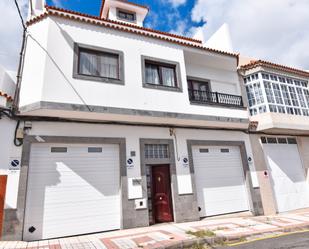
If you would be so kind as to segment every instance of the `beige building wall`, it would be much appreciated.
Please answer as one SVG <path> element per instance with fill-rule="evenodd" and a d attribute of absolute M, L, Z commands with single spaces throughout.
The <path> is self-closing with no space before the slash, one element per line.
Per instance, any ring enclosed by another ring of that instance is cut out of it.
<path fill-rule="evenodd" d="M 273 215 L 277 213 L 276 204 L 271 183 L 266 161 L 263 150 L 262 145 L 260 141 L 260 135 L 256 135 L 252 134 L 250 136 L 250 140 L 252 148 L 258 180 L 259 181 L 261 196 L 264 212 L 265 215 Z M 265 172 L 267 172 L 268 176 L 265 176 Z M 308 155 L 308 161 L 309 159 L 309 153 Z"/>

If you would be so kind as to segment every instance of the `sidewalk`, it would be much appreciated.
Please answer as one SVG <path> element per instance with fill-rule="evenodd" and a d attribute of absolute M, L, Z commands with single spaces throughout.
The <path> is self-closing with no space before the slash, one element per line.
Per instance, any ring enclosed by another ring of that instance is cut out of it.
<path fill-rule="evenodd" d="M 309 228 L 309 210 L 305 210 L 296 212 L 274 216 L 249 217 L 241 218 L 230 218 L 206 219 L 196 222 L 174 224 L 165 224 L 142 228 L 131 229 L 66 238 L 34 242 L 0 242 L 0 249 L 94 249 L 124 249 L 143 248 L 147 249 L 164 248 L 188 248 L 198 242 L 207 242 L 212 244 L 221 240 L 233 241 L 241 239 L 245 237 L 252 237 L 264 234 L 271 234 L 291 231 Z M 198 231 L 209 237 L 203 238 L 194 236 L 187 233 L 189 231 L 194 232 Z"/>

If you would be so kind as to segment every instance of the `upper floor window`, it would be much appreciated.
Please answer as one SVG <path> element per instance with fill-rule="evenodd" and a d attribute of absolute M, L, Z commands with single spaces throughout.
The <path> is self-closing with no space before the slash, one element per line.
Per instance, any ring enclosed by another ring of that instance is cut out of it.
<path fill-rule="evenodd" d="M 106 78 L 115 79 L 119 79 L 119 56 L 116 54 L 102 52 L 84 49 L 80 49 L 79 56 L 79 74 L 85 75 L 102 77 Z"/>
<path fill-rule="evenodd" d="M 96 48 L 89 46 L 76 44 L 75 47 L 74 77 L 77 78 L 83 79 L 100 81 L 114 83 L 123 83 L 123 56 L 121 52 L 113 50 L 100 48 Z"/>
<path fill-rule="evenodd" d="M 166 86 L 171 87 L 177 87 L 176 76 L 176 66 L 174 65 L 161 64 L 149 61 L 146 61 L 145 65 L 146 73 L 146 83 L 149 84 L 153 84 Z"/>
<path fill-rule="evenodd" d="M 119 9 L 117 9 L 117 15 L 118 19 L 119 19 L 131 22 L 135 22 L 136 20 L 136 13 L 123 10 Z"/>
<path fill-rule="evenodd" d="M 210 82 L 206 81 L 197 80 L 189 78 L 188 81 L 188 85 L 189 89 L 194 90 L 192 91 L 206 92 L 210 92 Z"/>
<path fill-rule="evenodd" d="M 148 87 L 153 88 L 166 90 L 181 91 L 179 64 L 156 59 L 151 59 L 146 57 L 142 57 L 143 71 L 143 81 L 144 87 Z"/>

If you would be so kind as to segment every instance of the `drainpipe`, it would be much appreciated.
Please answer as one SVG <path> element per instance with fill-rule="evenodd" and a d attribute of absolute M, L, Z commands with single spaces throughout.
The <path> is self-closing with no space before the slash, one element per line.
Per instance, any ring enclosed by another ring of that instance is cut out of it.
<path fill-rule="evenodd" d="M 19 57 L 19 62 L 17 74 L 17 79 L 15 92 L 13 102 L 13 107 L 12 105 L 13 111 L 13 113 L 17 113 L 18 112 L 19 100 L 19 96 L 21 83 L 23 70 L 24 62 L 25 50 L 27 37 L 26 36 L 27 32 L 27 28 L 25 25 L 23 28 L 22 43 L 20 52 Z"/>

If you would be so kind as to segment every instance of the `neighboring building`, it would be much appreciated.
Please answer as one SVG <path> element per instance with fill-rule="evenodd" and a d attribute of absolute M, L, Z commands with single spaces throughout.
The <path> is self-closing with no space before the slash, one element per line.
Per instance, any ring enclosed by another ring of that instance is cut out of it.
<path fill-rule="evenodd" d="M 147 7 L 120 0 L 103 0 L 100 18 L 43 5 L 43 1 L 33 0 L 32 14 L 29 18 L 27 43 L 19 96 L 19 115 L 28 121 L 25 131 L 18 192 L 11 193 L 18 203 L 4 211 L 16 214 L 17 219 L 4 224 L 3 239 L 26 240 L 36 240 L 141 226 L 170 221 L 180 222 L 197 220 L 201 217 L 247 211 L 257 214 L 263 213 L 260 195 L 248 130 L 249 122 L 247 109 L 242 98 L 242 91 L 237 70 L 238 55 L 204 47 L 200 41 L 154 30 L 143 27 L 143 21 L 148 12 Z"/>
<path fill-rule="evenodd" d="M 284 212 L 309 207 L 309 105 L 309 90 L 308 86 L 309 72 L 304 71 L 268 62 L 264 61 L 250 61 L 244 62 L 240 60 L 242 65 L 240 68 L 240 72 L 243 77 L 248 99 L 250 114 L 250 121 L 258 124 L 255 131 L 250 136 L 251 142 L 260 184 L 263 205 L 265 213 L 271 213 Z"/>
<path fill-rule="evenodd" d="M 16 206 L 16 200 L 18 185 L 19 171 L 15 170 L 18 166 L 17 167 L 11 166 L 9 162 L 20 159 L 21 149 L 14 146 L 14 136 L 16 124 L 16 121 L 11 119 L 9 112 L 4 112 L 8 115 L 6 115 L 0 112 L 0 229 L 2 227 L 3 219 L 7 223 L 11 222 L 11 219 L 9 218 L 12 207 Z M 12 105 L 13 96 L 15 91 L 15 83 L 8 72 L 0 65 L 0 109 L 9 109 Z M 3 210 L 6 209 L 7 211 L 4 217 Z M 1 235 L 1 229 L 0 230 L 0 237 Z"/>

